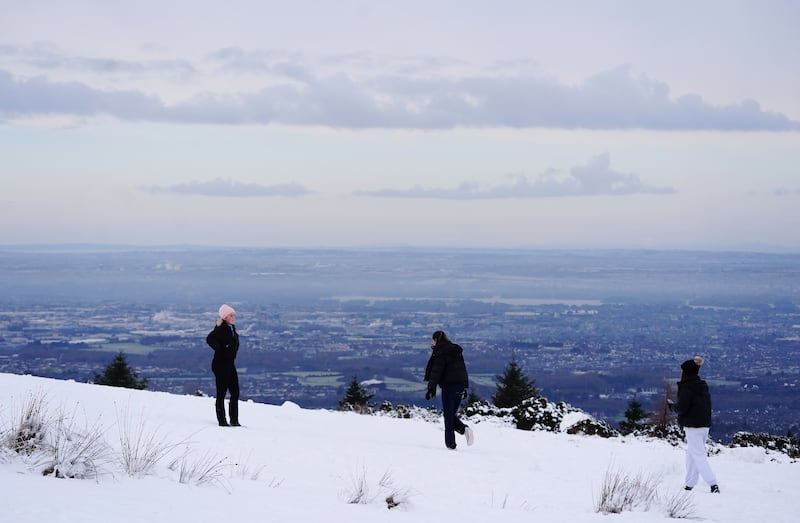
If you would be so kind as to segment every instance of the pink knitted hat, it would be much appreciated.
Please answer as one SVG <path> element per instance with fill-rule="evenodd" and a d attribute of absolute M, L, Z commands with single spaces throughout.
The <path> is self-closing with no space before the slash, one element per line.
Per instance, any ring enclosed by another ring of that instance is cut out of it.
<path fill-rule="evenodd" d="M 235 314 L 235 310 L 230 306 L 226 304 L 224 304 L 220 307 L 219 312 L 219 314 L 220 318 L 225 319 L 228 315 L 233 314 Z"/>

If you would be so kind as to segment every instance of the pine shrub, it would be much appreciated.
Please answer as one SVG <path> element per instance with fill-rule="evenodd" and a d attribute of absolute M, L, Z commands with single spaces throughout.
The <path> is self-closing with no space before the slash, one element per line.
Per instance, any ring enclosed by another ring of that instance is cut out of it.
<path fill-rule="evenodd" d="M 123 352 L 119 352 L 112 361 L 105 368 L 103 374 L 95 374 L 94 380 L 94 384 L 136 389 L 146 389 L 148 380 L 139 378 L 137 373 L 130 367 Z"/>
<path fill-rule="evenodd" d="M 535 380 L 525 375 L 520 365 L 516 362 L 516 358 L 512 354 L 512 358 L 506 367 L 503 374 L 495 376 L 496 382 L 496 391 L 492 398 L 494 405 L 501 408 L 513 408 L 518 406 L 530 398 L 534 398 L 539 396 L 539 391 L 535 384 Z"/>

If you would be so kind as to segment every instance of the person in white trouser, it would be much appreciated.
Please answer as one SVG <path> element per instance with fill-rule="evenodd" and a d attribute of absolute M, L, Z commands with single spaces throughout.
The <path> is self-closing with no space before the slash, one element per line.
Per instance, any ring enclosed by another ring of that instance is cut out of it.
<path fill-rule="evenodd" d="M 711 424 L 711 398 L 707 383 L 699 377 L 699 370 L 705 361 L 699 355 L 681 364 L 682 373 L 681 379 L 677 384 L 677 404 L 673 407 L 678 416 L 678 422 L 684 429 L 687 443 L 685 489 L 692 490 L 696 485 L 700 476 L 709 486 L 712 493 L 720 493 L 716 477 L 709 464 L 705 446 Z"/>

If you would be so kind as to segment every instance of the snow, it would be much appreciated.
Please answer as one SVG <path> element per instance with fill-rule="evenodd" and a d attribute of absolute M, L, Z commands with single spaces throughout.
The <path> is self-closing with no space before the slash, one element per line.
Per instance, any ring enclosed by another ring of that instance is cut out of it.
<path fill-rule="evenodd" d="M 31 398 L 44 398 L 47 413 L 66 413 L 75 429 L 100 428 L 102 442 L 113 448 L 106 461 L 98 460 L 99 476 L 87 479 L 61 479 L 42 475 L 41 461 L 3 449 L 0 455 L 0 504 L 3 522 L 142 522 L 263 521 L 299 523 L 324 521 L 471 522 L 650 522 L 671 520 L 663 502 L 613 515 L 594 511 L 604 481 L 610 470 L 657 479 L 660 500 L 679 494 L 689 497 L 695 520 L 730 523 L 795 522 L 800 505 L 796 491 L 800 478 L 800 465 L 784 455 L 753 448 L 732 449 L 723 447 L 709 458 L 723 493 L 713 496 L 702 482 L 690 493 L 683 493 L 684 449 L 661 441 L 521 431 L 500 423 L 468 421 L 475 431 L 475 444 L 469 448 L 460 435 L 456 452 L 444 448 L 442 423 L 320 410 L 307 410 L 288 402 L 280 406 L 245 402 L 240 405 L 241 428 L 216 426 L 213 398 L 124 389 L 18 375 L 0 374 L 0 433 L 7 436 Z M 147 474 L 129 476 L 120 465 L 120 435 L 126 423 L 173 450 Z M 168 465 L 189 451 L 188 463 L 220 463 L 209 482 L 180 482 L 180 469 Z M 366 491 L 362 504 L 347 503 L 360 490 Z M 400 505 L 389 511 L 385 499 L 392 494 Z"/>
<path fill-rule="evenodd" d="M 570 412 L 565 414 L 560 425 L 560 429 L 562 432 L 566 432 L 566 430 L 578 423 L 591 417 L 587 414 L 582 412 Z"/>

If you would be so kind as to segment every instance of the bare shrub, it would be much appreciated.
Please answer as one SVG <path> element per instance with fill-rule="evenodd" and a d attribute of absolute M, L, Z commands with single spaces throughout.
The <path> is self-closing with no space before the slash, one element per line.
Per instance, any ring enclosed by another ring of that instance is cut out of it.
<path fill-rule="evenodd" d="M 11 454 L 13 453 L 5 446 L 0 446 L 0 464 L 5 464 L 10 462 L 12 458 Z"/>
<path fill-rule="evenodd" d="M 682 519 L 686 519 L 694 517 L 696 510 L 691 493 L 682 490 L 672 495 L 665 497 L 663 501 L 667 514 L 671 518 Z"/>
<path fill-rule="evenodd" d="M 508 501 L 509 496 L 507 492 L 503 497 L 502 501 L 499 506 L 502 509 L 506 509 Z M 492 492 L 492 494 L 490 506 L 493 507 L 495 506 L 494 502 L 495 504 L 494 492 Z"/>
<path fill-rule="evenodd" d="M 366 504 L 370 502 L 369 493 L 369 486 L 367 481 L 365 468 L 362 468 L 360 472 L 350 476 L 350 486 L 344 490 L 344 496 L 348 504 Z"/>
<path fill-rule="evenodd" d="M 409 489 L 398 487 L 394 482 L 390 470 L 387 470 L 379 479 L 377 483 L 378 493 L 374 494 L 367 476 L 366 469 L 362 467 L 362 469 L 356 473 L 350 475 L 350 483 L 348 487 L 343 490 L 343 496 L 346 502 L 352 504 L 368 504 L 378 497 L 382 497 L 385 501 L 389 509 L 398 507 L 408 505 L 413 492 Z"/>
<path fill-rule="evenodd" d="M 184 454 L 171 462 L 168 468 L 173 471 L 177 470 L 179 475 L 179 482 L 183 484 L 192 484 L 199 485 L 216 484 L 224 488 L 229 491 L 223 477 L 224 472 L 230 465 L 226 462 L 226 458 L 222 458 L 210 452 L 206 452 L 198 457 L 195 453 L 187 449 Z"/>
<path fill-rule="evenodd" d="M 387 470 L 380 479 L 378 483 L 379 487 L 384 490 L 386 495 L 385 500 L 387 504 L 387 508 L 391 509 L 409 504 L 412 493 L 411 489 L 397 487 L 393 479 L 390 470 Z"/>
<path fill-rule="evenodd" d="M 231 464 L 231 477 L 237 477 L 243 479 L 258 480 L 259 477 L 265 466 L 251 463 L 252 455 L 249 455 L 245 458 L 240 456 L 240 458 Z"/>
<path fill-rule="evenodd" d="M 66 413 L 62 407 L 55 415 L 50 414 L 46 395 L 40 392 L 29 395 L 24 401 L 18 415 L 12 415 L 11 427 L 3 434 L 2 445 L 8 452 L 21 455 L 28 464 L 46 476 L 83 479 L 98 477 L 105 465 L 111 462 L 111 451 L 104 438 L 104 430 L 99 420 L 92 425 L 78 426 L 76 413 L 77 407 L 70 413 Z"/>
<path fill-rule="evenodd" d="M 633 476 L 623 473 L 620 469 L 609 468 L 605 475 L 596 505 L 596 512 L 607 513 L 618 513 L 640 507 L 647 511 L 658 498 L 656 489 L 661 480 L 654 476 L 646 476 L 640 473 Z"/>
<path fill-rule="evenodd" d="M 26 456 L 30 456 L 41 449 L 45 439 L 47 429 L 50 421 L 47 414 L 47 399 L 44 393 L 39 392 L 31 395 L 26 398 L 17 417 L 12 416 L 11 426 L 4 438 L 4 446 L 16 453 Z"/>
<path fill-rule="evenodd" d="M 136 477 L 144 476 L 151 472 L 154 467 L 172 451 L 185 442 L 169 443 L 166 437 L 160 434 L 158 429 L 149 430 L 143 417 L 134 420 L 126 409 L 122 414 L 117 413 L 120 444 L 120 456 L 122 467 L 128 475 Z"/>
<path fill-rule="evenodd" d="M 42 468 L 42 475 L 52 475 L 59 478 L 73 478 L 77 479 L 98 478 L 104 466 L 112 461 L 112 452 L 104 438 L 104 430 L 98 419 L 91 427 L 76 428 L 76 414 L 66 415 L 62 410 L 55 418 L 42 449 L 42 456 L 39 464 Z"/>

